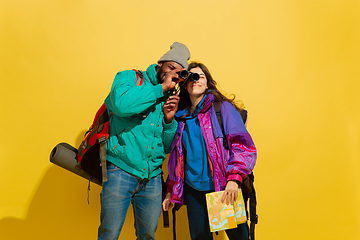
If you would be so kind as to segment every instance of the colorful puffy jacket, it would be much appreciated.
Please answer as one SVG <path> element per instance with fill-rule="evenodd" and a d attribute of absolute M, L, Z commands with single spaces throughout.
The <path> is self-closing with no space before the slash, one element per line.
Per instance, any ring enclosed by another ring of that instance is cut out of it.
<path fill-rule="evenodd" d="M 223 136 L 214 108 L 212 104 L 215 98 L 212 94 L 208 94 L 205 100 L 203 109 L 199 112 L 198 116 L 200 124 L 207 147 L 209 165 L 211 170 L 215 191 L 221 191 L 225 189 L 227 181 L 234 180 L 240 182 L 245 179 L 247 175 L 251 173 L 255 165 L 257 154 L 254 143 L 243 122 L 240 114 L 231 103 L 224 101 L 221 105 L 221 113 L 224 127 L 224 131 L 228 142 L 230 150 L 226 150 L 223 145 Z M 169 175 L 167 181 L 167 192 L 172 192 L 171 201 L 177 203 L 184 204 L 184 168 L 185 158 L 182 143 L 182 135 L 185 125 L 185 121 L 179 121 L 178 127 L 172 144 L 168 166 Z"/>

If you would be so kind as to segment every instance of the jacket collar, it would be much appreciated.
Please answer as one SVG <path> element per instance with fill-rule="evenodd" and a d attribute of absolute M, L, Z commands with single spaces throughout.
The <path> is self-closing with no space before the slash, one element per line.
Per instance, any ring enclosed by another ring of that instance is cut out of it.
<path fill-rule="evenodd" d="M 153 64 L 151 65 L 147 68 L 146 72 L 145 72 L 149 79 L 152 84 L 154 85 L 158 84 L 158 81 L 156 69 L 157 64 Z"/>
<path fill-rule="evenodd" d="M 202 109 L 201 109 L 199 113 L 203 113 L 207 111 L 208 111 L 215 99 L 214 95 L 211 92 L 209 93 L 205 96 L 204 105 Z"/>
<path fill-rule="evenodd" d="M 195 109 L 195 115 L 201 114 L 207 111 L 208 111 L 215 99 L 214 95 L 210 92 L 204 97 L 196 108 L 201 107 L 201 109 L 199 110 Z M 176 114 L 176 117 L 181 117 L 189 114 L 187 108 L 182 108 L 181 105 L 182 105 L 180 102 L 179 107 L 180 105 L 179 109 Z M 194 117 L 191 113 L 190 116 Z"/>

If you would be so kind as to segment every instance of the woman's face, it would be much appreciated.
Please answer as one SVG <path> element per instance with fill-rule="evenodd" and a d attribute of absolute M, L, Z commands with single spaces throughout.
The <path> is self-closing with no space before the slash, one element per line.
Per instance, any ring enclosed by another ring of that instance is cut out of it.
<path fill-rule="evenodd" d="M 207 79 L 204 73 L 201 69 L 202 68 L 196 67 L 198 68 L 193 68 L 188 71 L 192 73 L 197 73 L 200 75 L 200 79 L 197 81 L 187 81 L 186 87 L 188 92 L 190 96 L 196 96 L 200 97 L 200 96 L 205 94 L 205 92 L 208 88 L 207 83 Z"/>

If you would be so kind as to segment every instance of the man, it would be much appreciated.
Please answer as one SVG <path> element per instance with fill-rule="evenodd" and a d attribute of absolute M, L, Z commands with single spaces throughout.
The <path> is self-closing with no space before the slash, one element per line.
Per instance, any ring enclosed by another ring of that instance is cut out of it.
<path fill-rule="evenodd" d="M 179 79 L 178 72 L 188 67 L 187 61 L 190 57 L 190 53 L 187 47 L 183 44 L 176 42 L 171 45 L 169 51 L 159 59 L 158 63 L 150 65 L 143 74 L 143 82 L 140 87 L 135 71 L 131 70 L 119 72 L 115 78 L 110 93 L 105 101 L 108 111 L 113 113 L 110 122 L 110 136 L 106 144 L 107 150 L 107 171 L 108 181 L 103 183 L 101 195 L 101 223 L 98 230 L 98 239 L 118 239 L 126 217 L 127 211 L 131 203 L 133 207 L 137 239 L 155 239 L 155 233 L 161 210 L 162 193 L 161 168 L 166 153 L 170 152 L 171 144 L 177 128 L 177 123 L 174 117 L 179 100 L 177 95 L 169 96 L 164 103 L 164 94 L 174 87 Z"/>

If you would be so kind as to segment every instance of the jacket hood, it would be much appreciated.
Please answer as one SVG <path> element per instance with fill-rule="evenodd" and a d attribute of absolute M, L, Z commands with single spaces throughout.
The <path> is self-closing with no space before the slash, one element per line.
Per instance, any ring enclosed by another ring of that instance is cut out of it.
<path fill-rule="evenodd" d="M 195 115 L 206 112 L 212 105 L 212 104 L 215 100 L 215 98 L 214 96 L 211 92 L 204 96 L 205 99 L 202 100 L 196 108 L 201 107 L 201 109 L 197 111 L 195 108 Z M 186 107 L 180 101 L 179 105 L 179 109 L 175 115 L 176 118 L 182 117 L 186 117 L 186 115 L 191 115 Z"/>

